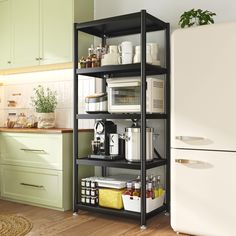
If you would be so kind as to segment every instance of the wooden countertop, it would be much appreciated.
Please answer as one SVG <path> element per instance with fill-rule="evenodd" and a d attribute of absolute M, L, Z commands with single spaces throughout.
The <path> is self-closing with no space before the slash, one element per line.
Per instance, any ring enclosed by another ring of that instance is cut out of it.
<path fill-rule="evenodd" d="M 57 128 L 47 129 L 31 128 L 0 128 L 0 132 L 8 132 L 25 133 L 57 133 L 72 133 L 73 131 L 73 129 L 65 128 Z M 77 131 L 82 132 L 91 132 L 94 130 L 92 129 L 80 129 Z"/>

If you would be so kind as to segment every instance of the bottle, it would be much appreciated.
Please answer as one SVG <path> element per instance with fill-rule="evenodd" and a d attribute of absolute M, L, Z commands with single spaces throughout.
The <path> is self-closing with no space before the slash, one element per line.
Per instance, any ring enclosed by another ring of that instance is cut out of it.
<path fill-rule="evenodd" d="M 156 186 L 154 190 L 154 192 L 155 198 L 159 197 L 161 192 L 161 176 L 157 176 L 156 185 Z"/>
<path fill-rule="evenodd" d="M 150 198 L 150 192 L 148 190 L 148 183 L 146 183 L 146 198 Z"/>
<path fill-rule="evenodd" d="M 135 189 L 133 193 L 133 197 L 134 196 L 140 197 L 140 182 L 135 182 L 135 187 L 134 185 Z"/>
<path fill-rule="evenodd" d="M 141 180 L 141 178 L 139 174 L 136 179 L 136 182 L 140 182 Z"/>
<path fill-rule="evenodd" d="M 148 181 L 146 193 L 148 193 L 146 195 L 150 198 L 154 199 L 154 193 L 152 185 L 152 184 L 151 180 L 149 183 Z"/>
<path fill-rule="evenodd" d="M 154 176 L 152 179 L 152 185 L 154 194 L 154 198 L 157 198 L 158 196 L 158 191 L 157 182 L 157 178 Z"/>
<path fill-rule="evenodd" d="M 125 190 L 124 195 L 126 195 L 133 196 L 132 183 L 133 182 L 127 182 L 126 187 L 126 192 Z"/>

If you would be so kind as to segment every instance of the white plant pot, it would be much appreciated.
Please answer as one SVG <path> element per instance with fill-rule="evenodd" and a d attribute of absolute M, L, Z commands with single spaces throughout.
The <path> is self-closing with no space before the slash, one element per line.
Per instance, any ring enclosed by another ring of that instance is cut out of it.
<path fill-rule="evenodd" d="M 55 126 L 55 113 L 37 113 L 38 123 L 38 128 L 54 128 Z"/>

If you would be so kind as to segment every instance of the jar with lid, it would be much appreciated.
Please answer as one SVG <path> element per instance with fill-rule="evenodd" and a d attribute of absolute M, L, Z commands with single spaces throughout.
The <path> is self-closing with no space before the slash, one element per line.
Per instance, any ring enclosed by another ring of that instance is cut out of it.
<path fill-rule="evenodd" d="M 140 197 L 140 191 L 141 193 L 140 188 L 141 190 L 140 182 L 135 182 L 134 188 L 135 188 L 133 193 L 133 197 L 134 196 Z"/>

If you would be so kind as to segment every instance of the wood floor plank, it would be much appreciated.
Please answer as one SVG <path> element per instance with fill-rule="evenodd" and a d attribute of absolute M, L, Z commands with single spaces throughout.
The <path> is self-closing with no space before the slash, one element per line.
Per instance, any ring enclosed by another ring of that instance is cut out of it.
<path fill-rule="evenodd" d="M 79 212 L 78 216 L 73 216 L 71 211 L 63 212 L 37 207 L 0 200 L 0 214 L 16 214 L 24 216 L 31 220 L 33 224 L 33 228 L 27 236 L 109 236 L 176 236 L 176 233 L 171 229 L 169 217 L 162 214 L 154 217 L 148 220 L 147 229 L 142 231 L 139 226 L 139 222 L 135 220 L 92 213 L 84 211 Z"/>

